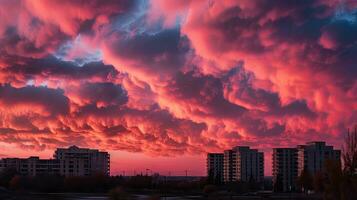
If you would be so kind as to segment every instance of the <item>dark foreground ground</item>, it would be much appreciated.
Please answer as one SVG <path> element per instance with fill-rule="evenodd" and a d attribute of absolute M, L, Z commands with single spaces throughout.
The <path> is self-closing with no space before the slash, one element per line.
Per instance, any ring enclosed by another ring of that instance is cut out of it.
<path fill-rule="evenodd" d="M 156 195 L 140 195 L 136 194 L 126 198 L 118 198 L 118 200 L 122 199 L 145 200 L 193 200 L 198 199 L 216 200 L 231 200 L 268 199 L 273 199 L 286 200 L 295 199 L 308 200 L 308 199 L 315 200 L 322 198 L 315 196 L 308 196 L 301 194 L 267 194 L 263 195 L 251 194 L 236 196 L 232 196 L 225 194 L 218 194 L 207 196 L 195 195 L 197 196 L 167 196 L 167 197 Z M 112 200 L 105 194 L 94 194 L 72 193 L 53 193 L 49 194 L 39 193 L 2 193 L 0 196 L 0 200 Z"/>

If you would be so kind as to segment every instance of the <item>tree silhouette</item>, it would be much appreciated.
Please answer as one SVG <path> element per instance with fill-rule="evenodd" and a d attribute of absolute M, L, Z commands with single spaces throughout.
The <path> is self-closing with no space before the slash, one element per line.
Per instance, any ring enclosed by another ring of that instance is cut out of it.
<path fill-rule="evenodd" d="M 357 173 L 357 126 L 356 124 L 354 131 L 350 133 L 350 132 L 348 129 L 347 135 L 345 139 L 345 143 L 342 148 L 342 156 L 344 164 L 344 171 L 349 174 L 351 175 Z"/>
<path fill-rule="evenodd" d="M 9 184 L 12 178 L 17 174 L 18 174 L 18 173 L 16 169 L 16 168 L 9 167 L 4 169 L 0 172 L 0 186 L 7 187 L 9 187 Z"/>
<path fill-rule="evenodd" d="M 318 193 L 322 193 L 324 191 L 325 177 L 326 174 L 322 173 L 324 172 L 319 171 L 316 173 L 315 174 L 313 178 L 313 185 L 314 191 Z M 326 164 L 325 165 L 326 167 Z"/>
<path fill-rule="evenodd" d="M 312 176 L 307 169 L 304 169 L 301 173 L 301 174 L 298 179 L 298 182 L 301 189 L 305 192 L 307 192 L 307 191 L 312 189 L 313 178 Z"/>

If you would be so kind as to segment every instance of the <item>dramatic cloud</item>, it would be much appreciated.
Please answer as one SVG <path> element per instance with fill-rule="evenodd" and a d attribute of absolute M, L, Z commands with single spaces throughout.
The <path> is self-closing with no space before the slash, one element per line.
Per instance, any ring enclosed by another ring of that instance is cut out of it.
<path fill-rule="evenodd" d="M 79 34 L 89 34 L 108 22 L 111 17 L 124 13 L 131 9 L 136 3 L 135 1 L 117 0 L 103 2 L 98 0 L 89 2 L 83 1 L 59 1 L 41 0 L 37 1 L 17 0 L 12 1 L 6 0 L 1 3 L 0 12 L 0 18 L 2 19 L 0 23 L 0 51 L 2 55 L 0 57 L 0 66 L 13 62 L 20 62 L 22 57 L 29 58 L 39 58 L 54 53 L 61 44 L 66 41 L 74 38 Z M 13 56 L 19 56 L 14 58 Z"/>
<path fill-rule="evenodd" d="M 1 105 L 2 108 L 6 108 L 6 110 L 12 112 L 13 108 L 15 113 L 18 112 L 18 113 L 25 112 L 36 113 L 38 108 L 38 112 L 43 115 L 48 116 L 68 113 L 69 107 L 69 103 L 67 98 L 63 95 L 63 91 L 50 89 L 42 87 L 37 88 L 33 87 L 15 88 L 5 85 L 0 87 Z M 3 113 L 7 111 L 3 111 Z"/>
<path fill-rule="evenodd" d="M 352 0 L 341 1 L 305 0 L 297 1 L 237 0 L 184 1 L 165 0 L 137 1 L 117 0 L 109 1 L 5 0 L 0 5 L 0 143 L 17 145 L 19 149 L 46 150 L 73 144 L 85 146 L 100 146 L 104 149 L 137 152 L 147 155 L 175 156 L 196 154 L 201 155 L 208 151 L 219 151 L 237 145 L 250 145 L 268 152 L 272 146 L 291 146 L 311 140 L 323 140 L 339 146 L 346 129 L 353 126 L 357 119 L 357 3 Z M 10 154 L 0 147 L 0 154 Z"/>

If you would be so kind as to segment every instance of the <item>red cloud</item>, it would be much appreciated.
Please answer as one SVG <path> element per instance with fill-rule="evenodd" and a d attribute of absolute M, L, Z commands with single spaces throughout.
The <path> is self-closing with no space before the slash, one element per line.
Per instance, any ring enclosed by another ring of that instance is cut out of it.
<path fill-rule="evenodd" d="M 251 145 L 267 151 L 273 146 L 287 146 L 311 140 L 324 139 L 337 145 L 344 131 L 355 123 L 357 118 L 357 86 L 356 77 L 357 29 L 353 12 L 357 5 L 351 1 L 347 1 L 345 10 L 337 1 L 309 1 L 299 2 L 250 0 L 244 1 L 190 1 L 184 4 L 173 1 L 151 1 L 149 10 L 142 10 L 146 5 L 131 1 L 47 1 L 5 1 L 0 7 L 0 103 L 0 138 L 2 142 L 17 144 L 22 148 L 33 148 L 39 150 L 74 144 L 86 146 L 100 146 L 107 149 L 141 152 L 151 155 L 169 155 L 194 154 L 225 149 L 235 145 Z M 103 61 L 90 62 L 91 51 L 95 49 Z M 83 39 L 84 50 L 72 44 L 79 36 Z M 82 66 L 70 61 L 63 61 L 62 56 L 69 60 L 78 58 L 83 60 Z"/>
<path fill-rule="evenodd" d="M 13 64 L 13 62 L 19 62 L 20 57 L 33 58 L 43 57 L 55 52 L 60 45 L 67 40 L 71 40 L 80 33 L 89 34 L 109 22 L 109 18 L 114 15 L 125 13 L 135 5 L 135 1 L 120 0 L 104 1 L 92 1 L 89 3 L 86 1 L 67 1 L 49 0 L 29 1 L 25 0 L 21 1 L 8 1 L 2 2 L 0 9 L 0 15 L 1 19 L 0 26 L 0 40 L 2 56 L 0 58 L 0 66 L 3 65 Z M 10 60 L 6 58 L 13 55 L 19 56 L 16 60 Z"/>

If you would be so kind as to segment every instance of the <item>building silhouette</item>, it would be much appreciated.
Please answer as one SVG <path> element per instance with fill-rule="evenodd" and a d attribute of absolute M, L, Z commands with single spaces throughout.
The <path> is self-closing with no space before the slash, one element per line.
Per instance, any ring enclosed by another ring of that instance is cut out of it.
<path fill-rule="evenodd" d="M 326 146 L 326 142 L 317 141 L 309 142 L 304 145 L 299 145 L 295 148 L 273 148 L 273 160 L 272 158 L 273 165 L 273 178 L 274 190 L 284 192 L 297 190 L 299 189 L 297 183 L 298 178 L 304 171 L 308 172 L 312 176 L 313 176 L 320 172 L 324 173 L 324 166 L 327 160 L 331 160 L 335 161 L 340 162 L 341 150 L 336 150 L 331 146 Z"/>
<path fill-rule="evenodd" d="M 207 154 L 207 164 L 207 168 L 208 176 L 210 176 L 212 172 L 219 175 L 223 174 L 223 182 L 227 183 L 232 182 L 240 181 L 245 182 L 251 181 L 258 182 L 263 182 L 264 178 L 264 154 L 256 149 L 251 149 L 247 146 L 237 146 L 232 149 L 223 151 L 223 154 Z M 223 160 L 221 159 L 223 155 Z"/>
<path fill-rule="evenodd" d="M 209 177 L 210 181 L 212 181 L 215 183 L 222 183 L 223 181 L 223 160 L 224 154 L 222 153 L 208 153 L 207 156 L 207 176 Z"/>
<path fill-rule="evenodd" d="M 328 160 L 334 160 L 340 162 L 341 151 L 340 150 L 336 150 L 331 146 L 326 146 L 326 143 L 317 141 L 318 142 L 309 142 L 305 144 L 307 145 L 300 145 L 297 147 L 298 151 L 298 162 L 299 164 L 298 169 L 298 173 L 300 176 L 303 170 L 307 170 L 312 175 L 317 173 L 318 172 L 322 172 L 324 169 L 325 162 Z"/>
<path fill-rule="evenodd" d="M 243 181 L 247 182 L 249 181 L 262 182 L 264 179 L 264 153 L 260 151 L 259 153 L 257 149 L 251 149 L 248 147 L 239 147 L 235 149 L 237 153 L 236 152 L 237 159 L 236 157 L 237 167 L 237 178 L 239 181 Z"/>
<path fill-rule="evenodd" d="M 296 148 L 275 148 L 273 149 L 272 164 L 272 170 L 274 190 L 277 191 L 283 191 L 283 192 L 296 190 L 297 186 L 298 170 L 298 152 Z"/>
<path fill-rule="evenodd" d="M 0 160 L 0 171 L 1 171 L 7 168 L 15 168 L 20 175 L 33 176 L 48 174 L 51 175 L 76 176 L 89 176 L 94 174 L 99 173 L 109 176 L 110 174 L 110 156 L 108 152 L 102 152 L 96 149 L 80 148 L 76 146 L 72 146 L 68 148 L 58 148 L 54 154 L 53 159 L 40 159 L 39 157 L 19 158 L 4 158 Z"/>
<path fill-rule="evenodd" d="M 223 181 L 226 182 L 232 182 L 236 180 L 236 152 L 233 150 L 224 150 L 223 168 L 223 176 L 224 174 Z"/>

